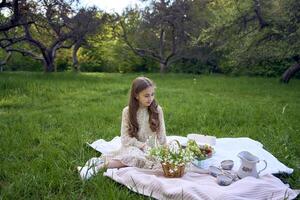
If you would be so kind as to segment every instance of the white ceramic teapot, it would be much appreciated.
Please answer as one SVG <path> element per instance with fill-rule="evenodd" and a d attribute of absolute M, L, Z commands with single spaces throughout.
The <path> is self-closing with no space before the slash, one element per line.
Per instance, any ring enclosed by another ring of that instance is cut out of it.
<path fill-rule="evenodd" d="M 247 151 L 243 151 L 239 153 L 238 156 L 241 160 L 241 165 L 237 173 L 237 174 L 239 178 L 243 178 L 247 176 L 252 176 L 258 178 L 260 173 L 267 168 L 267 162 L 264 160 L 260 160 L 260 159 L 249 152 Z M 256 164 L 261 161 L 262 161 L 265 163 L 265 167 L 259 171 L 257 173 Z"/>

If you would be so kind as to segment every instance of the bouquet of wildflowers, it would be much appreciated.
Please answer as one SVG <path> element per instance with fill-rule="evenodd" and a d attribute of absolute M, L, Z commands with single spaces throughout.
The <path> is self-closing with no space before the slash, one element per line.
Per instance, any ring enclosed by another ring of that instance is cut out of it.
<path fill-rule="evenodd" d="M 177 140 L 174 140 L 167 145 L 161 146 L 156 146 L 150 149 L 150 155 L 154 157 L 159 161 L 161 162 L 165 177 L 181 177 L 184 173 L 185 164 L 193 160 L 194 156 L 193 152 L 188 149 L 183 149 L 180 144 Z"/>
<path fill-rule="evenodd" d="M 173 140 L 175 141 L 171 141 L 168 145 L 161 146 L 157 146 L 151 149 L 150 151 L 150 155 L 154 157 L 159 161 L 162 163 L 168 163 L 174 165 L 183 165 L 193 160 L 194 156 L 193 152 L 188 149 L 187 148 L 183 149 L 177 140 Z"/>

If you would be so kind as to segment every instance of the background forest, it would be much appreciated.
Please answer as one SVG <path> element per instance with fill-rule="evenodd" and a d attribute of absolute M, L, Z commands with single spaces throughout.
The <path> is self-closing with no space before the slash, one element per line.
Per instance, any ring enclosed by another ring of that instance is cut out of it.
<path fill-rule="evenodd" d="M 255 75 L 273 77 L 282 76 L 281 78 L 285 83 L 294 75 L 299 78 L 300 60 L 299 56 L 300 44 L 300 2 L 296 0 L 179 0 L 142 1 L 146 5 L 142 8 L 136 7 L 126 9 L 122 14 L 114 13 L 106 13 L 96 8 L 83 8 L 78 1 L 54 0 L 40 1 L 36 0 L 24 1 L 10 1 L 10 3 L 19 2 L 19 7 L 15 10 L 12 3 L 7 10 L 1 9 L 1 34 L 0 45 L 1 71 L 65 71 L 69 70 L 91 72 L 173 72 L 201 74 L 206 73 L 219 73 L 235 75 Z M 12 23 L 16 16 L 19 16 L 19 24 L 8 29 L 3 26 Z M 4 1 L 2 1 L 1 7 L 5 8 Z"/>

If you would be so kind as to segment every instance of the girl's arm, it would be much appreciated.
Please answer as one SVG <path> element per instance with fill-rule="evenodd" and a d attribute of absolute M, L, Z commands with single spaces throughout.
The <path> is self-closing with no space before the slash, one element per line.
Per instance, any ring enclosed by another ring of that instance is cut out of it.
<path fill-rule="evenodd" d="M 166 131 L 165 127 L 164 116 L 162 108 L 159 106 L 158 105 L 159 118 L 160 122 L 160 126 L 159 130 L 157 134 L 157 137 L 159 144 L 163 145 L 166 144 Z"/>
<path fill-rule="evenodd" d="M 121 131 L 121 142 L 123 146 L 135 146 L 141 149 L 145 146 L 145 143 L 138 141 L 135 137 L 131 137 L 129 134 L 128 129 L 129 131 L 129 116 L 128 111 L 129 113 L 128 107 L 125 107 L 123 110 L 122 114 Z"/>

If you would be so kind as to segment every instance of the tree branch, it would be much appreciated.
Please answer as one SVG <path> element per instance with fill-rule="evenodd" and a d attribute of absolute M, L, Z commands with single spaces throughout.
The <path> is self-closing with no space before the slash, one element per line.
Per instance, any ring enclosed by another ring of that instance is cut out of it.
<path fill-rule="evenodd" d="M 150 50 L 144 49 L 134 48 L 130 42 L 129 41 L 127 37 L 127 34 L 125 26 L 122 21 L 123 20 L 120 20 L 120 24 L 122 28 L 123 32 L 123 35 L 120 36 L 123 37 L 124 41 L 134 53 L 142 57 L 150 57 L 159 62 L 162 62 L 162 57 L 161 57 L 154 52 Z"/>
<path fill-rule="evenodd" d="M 260 29 L 264 29 L 263 28 L 269 25 L 263 18 L 262 15 L 260 3 L 259 1 L 261 0 L 253 0 L 254 2 L 254 10 L 259 23 Z"/>
<path fill-rule="evenodd" d="M 169 60 L 174 56 L 176 55 L 176 51 L 177 47 L 176 44 L 175 27 L 176 26 L 172 25 L 172 50 L 170 54 L 169 54 L 165 60 L 165 64 L 168 65 Z"/>
<path fill-rule="evenodd" d="M 0 47 L 4 49 L 10 46 L 19 42 L 25 41 L 27 39 L 24 36 L 20 37 L 8 38 L 7 34 L 5 34 L 6 36 L 5 38 L 1 38 L 0 41 Z"/>
<path fill-rule="evenodd" d="M 20 12 L 20 5 L 25 4 L 26 0 L 14 0 L 11 2 L 6 2 L 6 0 L 2 0 L 0 4 L 0 8 L 7 8 L 11 10 L 12 10 L 13 14 L 9 21 L 0 25 L 0 31 L 7 31 L 10 29 L 14 28 L 18 26 L 20 26 L 26 23 L 33 23 L 31 22 L 21 22 L 20 20 L 22 16 L 22 15 Z"/>
<path fill-rule="evenodd" d="M 6 50 L 9 52 L 16 52 L 20 53 L 24 56 L 30 56 L 35 59 L 38 60 L 42 61 L 44 60 L 43 58 L 28 50 L 21 49 L 7 48 Z"/>
<path fill-rule="evenodd" d="M 25 37 L 28 42 L 33 45 L 40 49 L 42 52 L 45 51 L 46 47 L 40 42 L 37 40 L 33 39 L 29 30 L 29 26 L 31 25 L 26 24 L 24 25 L 23 26 L 25 34 Z"/>

